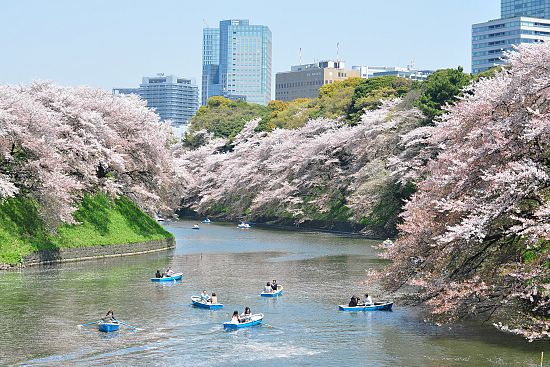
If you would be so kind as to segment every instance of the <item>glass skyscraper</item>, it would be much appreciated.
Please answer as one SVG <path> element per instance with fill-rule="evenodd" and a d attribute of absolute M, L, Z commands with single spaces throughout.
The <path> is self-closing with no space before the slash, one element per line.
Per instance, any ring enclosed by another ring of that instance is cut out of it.
<path fill-rule="evenodd" d="M 519 16 L 533 17 L 536 18 L 550 19 L 550 0 L 501 0 L 501 18 L 507 18 Z"/>
<path fill-rule="evenodd" d="M 209 97 L 218 95 L 233 99 L 241 99 L 251 103 L 266 104 L 271 100 L 272 44 L 271 30 L 265 25 L 250 25 L 248 20 L 224 20 L 219 23 L 219 28 L 204 28 L 203 33 L 203 65 L 202 88 L 202 104 L 205 105 Z"/>
<path fill-rule="evenodd" d="M 157 74 L 159 75 L 152 77 L 143 77 L 139 88 L 121 88 L 113 89 L 113 94 L 136 94 L 147 101 L 147 106 L 155 109 L 162 120 L 170 120 L 179 125 L 187 123 L 194 115 L 198 109 L 199 105 L 198 92 L 198 87 L 192 79 L 182 78 L 172 75 Z"/>
<path fill-rule="evenodd" d="M 550 42 L 550 0 L 501 0 L 501 18 L 478 24 L 472 25 L 472 73 L 480 73 L 495 66 L 505 64 L 503 57 L 506 51 L 512 50 L 514 45 L 527 43 Z"/>

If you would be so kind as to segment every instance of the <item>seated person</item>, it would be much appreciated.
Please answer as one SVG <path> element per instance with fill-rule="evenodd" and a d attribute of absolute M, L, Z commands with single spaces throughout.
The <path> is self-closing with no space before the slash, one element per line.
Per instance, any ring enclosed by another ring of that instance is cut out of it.
<path fill-rule="evenodd" d="M 274 279 L 271 285 L 271 287 L 273 291 L 277 291 L 278 287 L 276 280 Z"/>
<path fill-rule="evenodd" d="M 216 293 L 213 292 L 211 297 L 209 301 L 212 304 L 217 304 L 218 302 L 217 296 Z"/>
<path fill-rule="evenodd" d="M 168 268 L 165 274 L 166 274 L 167 277 L 171 277 L 174 273 L 174 271 L 170 268 L 172 267 L 168 267 Z"/>
<path fill-rule="evenodd" d="M 201 300 L 201 302 L 205 302 L 204 303 L 208 302 L 210 298 L 206 290 L 203 290 L 200 296 Z"/>
<path fill-rule="evenodd" d="M 358 299 L 354 294 L 351 298 L 350 302 L 349 303 L 349 307 L 356 307 L 358 304 Z"/>
<path fill-rule="evenodd" d="M 245 311 L 241 315 L 240 322 L 246 322 L 250 320 L 251 316 L 251 309 L 249 307 L 245 307 Z"/>
<path fill-rule="evenodd" d="M 161 278 L 162 276 L 162 275 L 159 270 L 157 270 L 155 276 L 157 278 Z"/>
<path fill-rule="evenodd" d="M 267 282 L 266 286 L 264 288 L 264 293 L 272 293 L 273 291 L 272 286 L 271 288 L 271 283 L 269 282 Z"/>
<path fill-rule="evenodd" d="M 367 294 L 365 294 L 364 303 L 364 305 L 373 305 L 373 302 L 371 297 Z"/>
<path fill-rule="evenodd" d="M 230 322 L 233 323 L 238 324 L 240 321 L 239 315 L 238 311 L 234 311 Z"/>
<path fill-rule="evenodd" d="M 109 310 L 104 318 L 102 318 L 102 321 L 106 323 L 110 323 L 117 322 L 119 321 L 115 318 L 112 310 Z"/>

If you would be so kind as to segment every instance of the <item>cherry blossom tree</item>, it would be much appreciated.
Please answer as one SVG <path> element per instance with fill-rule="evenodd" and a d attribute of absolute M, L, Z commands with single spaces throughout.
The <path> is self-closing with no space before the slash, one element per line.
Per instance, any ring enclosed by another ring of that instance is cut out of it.
<path fill-rule="evenodd" d="M 172 190 L 179 191 L 175 178 L 172 156 L 174 148 L 173 138 L 167 125 L 160 123 L 157 115 L 135 96 L 114 96 L 105 91 L 88 88 L 71 88 L 36 82 L 28 86 L 0 86 L 0 199 L 16 195 L 30 195 L 40 203 L 44 219 L 54 227 L 61 222 L 74 223 L 72 215 L 81 197 L 86 193 L 104 192 L 112 197 L 127 195 L 144 209 L 150 212 L 164 209 L 175 204 Z"/>
<path fill-rule="evenodd" d="M 387 286 L 396 290 L 407 284 L 420 286 L 422 297 L 442 319 L 483 316 L 494 321 L 499 328 L 521 334 L 532 340 L 550 335 L 550 284 L 550 255 L 548 251 L 550 202 L 550 164 L 548 158 L 550 137 L 550 43 L 523 46 L 508 55 L 509 68 L 498 73 L 492 79 L 484 79 L 468 87 L 460 102 L 447 108 L 447 112 L 433 128 L 421 128 L 410 132 L 403 141 L 415 150 L 410 156 L 394 157 L 394 173 L 402 180 L 416 180 L 418 191 L 406 205 L 403 215 L 404 223 L 400 226 L 401 236 L 386 255 L 393 263 L 383 274 Z"/>

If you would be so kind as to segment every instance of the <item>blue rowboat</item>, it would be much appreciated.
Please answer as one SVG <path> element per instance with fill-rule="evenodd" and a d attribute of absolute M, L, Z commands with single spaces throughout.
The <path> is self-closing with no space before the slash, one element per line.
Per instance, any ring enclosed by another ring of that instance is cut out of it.
<path fill-rule="evenodd" d="M 263 320 L 264 315 L 260 313 L 261 314 L 255 314 L 250 316 L 249 321 L 240 323 L 226 322 L 223 323 L 223 325 L 224 329 L 229 330 L 234 330 L 261 324 Z"/>
<path fill-rule="evenodd" d="M 191 296 L 192 304 L 195 307 L 213 310 L 215 310 L 223 308 L 223 304 L 217 303 L 215 304 L 202 302 L 200 297 L 198 296 Z"/>
<path fill-rule="evenodd" d="M 283 294 L 283 287 L 279 285 L 276 292 L 266 292 L 264 291 L 260 293 L 260 296 L 265 297 L 277 297 Z"/>
<path fill-rule="evenodd" d="M 119 330 L 120 325 L 119 322 L 108 322 L 98 321 L 98 330 L 102 332 L 111 332 Z"/>
<path fill-rule="evenodd" d="M 390 311 L 392 310 L 393 302 L 376 302 L 372 305 L 370 305 L 364 306 L 366 305 L 351 307 L 347 305 L 339 305 L 338 307 L 340 311 Z"/>
<path fill-rule="evenodd" d="M 172 275 L 173 276 L 158 278 L 151 278 L 151 281 L 156 282 L 164 282 L 181 280 L 182 278 L 183 273 L 176 273 Z"/>

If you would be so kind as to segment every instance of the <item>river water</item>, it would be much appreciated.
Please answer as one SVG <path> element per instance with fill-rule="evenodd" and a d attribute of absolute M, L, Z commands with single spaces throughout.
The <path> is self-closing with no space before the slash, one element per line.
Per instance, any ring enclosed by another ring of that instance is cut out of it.
<path fill-rule="evenodd" d="M 0 272 L 0 365 L 45 366 L 282 366 L 540 366 L 540 353 L 545 349 L 550 359 L 549 342 L 528 343 L 517 337 L 500 333 L 491 328 L 459 325 L 436 326 L 423 322 L 414 309 L 396 306 L 393 312 L 348 313 L 337 311 L 337 304 L 347 303 L 351 294 L 360 294 L 368 291 L 379 296 L 379 290 L 368 288 L 363 282 L 367 270 L 384 266 L 371 242 L 364 239 L 320 233 L 308 233 L 261 229 L 239 230 L 234 223 L 202 225 L 200 230 L 191 230 L 193 222 L 181 221 L 165 225 L 177 237 L 177 249 L 167 252 L 30 268 L 20 272 Z M 222 325 L 235 309 L 241 312 L 245 306 L 264 314 L 265 325 L 229 332 L 224 331 Z M 120 331 L 107 334 L 98 332 L 94 327 L 78 327 L 82 323 L 97 320 L 109 309 L 114 309 L 115 316 L 138 329 L 122 327 Z M 190 297 L 203 289 L 216 292 L 225 308 L 217 312 L 189 307 Z M 152 283 L 149 279 L 157 269 L 169 267 L 185 274 L 181 282 L 166 284 Z M 265 283 L 274 278 L 285 287 L 284 295 L 277 299 L 261 298 L 258 294 Z"/>

